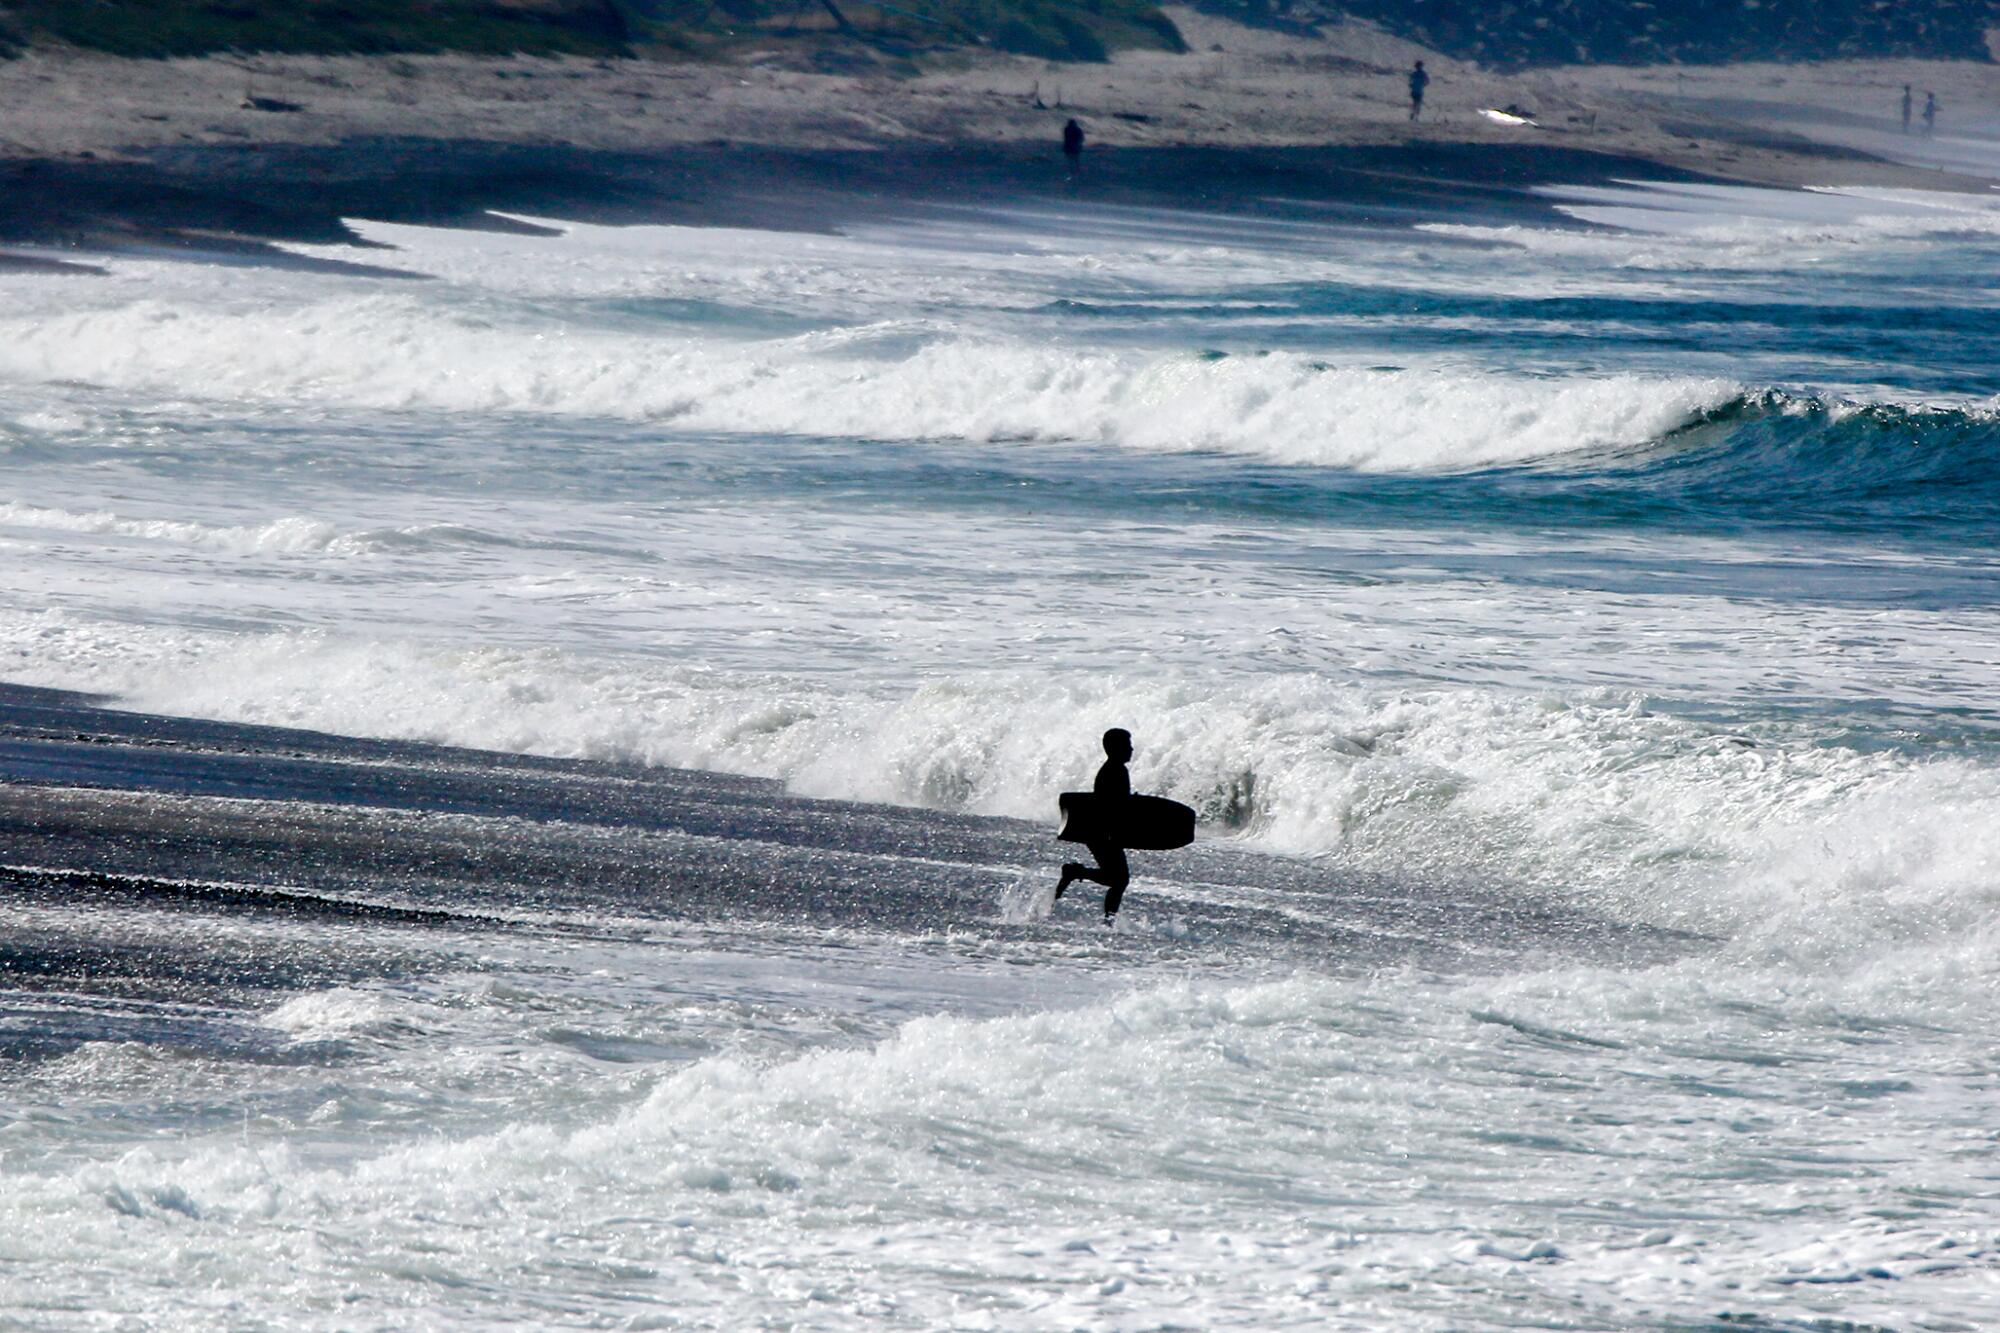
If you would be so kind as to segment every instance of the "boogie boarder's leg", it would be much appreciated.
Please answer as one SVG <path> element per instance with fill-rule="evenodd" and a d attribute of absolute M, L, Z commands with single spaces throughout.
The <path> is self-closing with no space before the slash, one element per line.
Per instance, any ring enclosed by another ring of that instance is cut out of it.
<path fill-rule="evenodd" d="M 1104 915 L 1108 924 L 1117 913 L 1130 877 L 1129 865 L 1123 848 L 1112 846 L 1092 846 L 1091 850 L 1099 862 L 1099 871 L 1090 877 L 1105 885 Z"/>
<path fill-rule="evenodd" d="M 1064 863 L 1055 896 L 1059 900 L 1070 884 L 1078 879 L 1091 881 L 1107 886 L 1106 911 L 1107 918 L 1115 912 L 1129 879 L 1129 869 L 1124 850 L 1114 845 L 1091 843 L 1086 845 L 1099 864 L 1094 868 L 1077 863 Z"/>

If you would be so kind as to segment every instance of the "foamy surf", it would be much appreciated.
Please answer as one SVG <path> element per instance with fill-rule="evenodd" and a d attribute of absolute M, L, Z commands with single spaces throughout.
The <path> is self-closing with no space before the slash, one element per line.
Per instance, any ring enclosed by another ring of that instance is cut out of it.
<path fill-rule="evenodd" d="M 1650 708 L 1642 696 L 1602 690 L 1579 698 L 1504 690 L 1366 687 L 1301 672 L 1272 678 L 968 671 L 912 689 L 498 650 L 448 651 L 413 643 L 93 634 L 27 621 L 1 639 L 17 660 L 16 676 L 108 690 L 124 704 L 242 722 L 559 757 L 673 766 L 778 779 L 797 795 L 1051 822 L 1053 794 L 1087 777 L 1090 738 L 1116 724 L 1142 738 L 1134 782 L 1195 807 L 1205 836 L 1375 874 L 1491 879 L 1640 923 L 1709 932 L 1747 960 L 1806 969 L 1973 970 L 1985 977 L 2000 841 L 1973 834 L 2000 812 L 2000 777 L 1982 759 L 1843 745 L 1836 730 L 1808 722 L 1721 725 Z M 33 670 L 29 655 L 61 652 L 62 670 Z M 1007 910 L 1031 920 L 1030 895 Z"/>
<path fill-rule="evenodd" d="M 1892 1321 L 1918 1301 L 1936 1326 L 1977 1315 L 2000 1258 L 1990 1244 L 1926 1217 L 1858 1218 L 1882 1173 L 1905 1189 L 1950 1191 L 1952 1152 L 1918 1117 L 1896 1111 L 1901 1061 L 1883 1049 L 1854 1062 L 1833 1029 L 1800 1034 L 1773 1052 L 1752 978 L 1602 978 L 1579 973 L 1525 986 L 1396 976 L 1379 983 L 1303 979 L 1253 986 L 1164 985 L 1061 1012 L 998 1019 L 920 1018 L 860 1047 L 761 1060 L 717 1056 L 617 1096 L 607 1114 L 575 1108 L 458 1141 L 351 1149 L 335 1164 L 233 1141 L 144 1149 L 46 1178 L 0 1203 L 18 1221 L 17 1262 L 36 1273 L 100 1244 L 104 1227 L 146 1230 L 157 1242 L 122 1258 L 132 1277 L 165 1282 L 200 1237 L 227 1238 L 210 1268 L 225 1285 L 281 1267 L 283 1291 L 254 1294 L 240 1312 L 339 1310 L 344 1294 L 389 1285 L 452 1289 L 461 1319 L 500 1318 L 528 1273 L 565 1269 L 570 1248 L 592 1255 L 569 1300 L 595 1317 L 648 1328 L 657 1321 L 808 1317 L 815 1325 L 965 1323 L 968 1305 L 992 1325 L 1090 1320 L 1446 1329 L 1485 1317 L 1487 1292 L 1504 1288 L 1514 1317 L 1620 1319 L 1628 1304 L 1686 1319 L 1715 1310 L 1814 1311 Z M 1713 1110 L 1760 1069 L 1792 1098 L 1824 1100 L 1833 1122 Z M 1670 1163 L 1633 1163 L 1625 1146 L 1642 1138 L 1674 1143 Z M 1492 1127 L 1493 1099 L 1515 1102 L 1532 1129 Z M 1820 1170 L 1829 1154 L 1869 1164 L 1858 1172 Z M 1839 1054 L 1848 1080 L 1831 1079 L 1815 1060 Z M 189 1326 L 212 1313 L 199 1298 L 179 1317 Z M 1919 1039 L 1928 1055 L 1959 1049 L 1936 1035 Z M 1605 1010 L 1619 1014 L 1618 1040 L 1605 1041 Z M 1212 1201 L 1190 1212 L 1188 1189 Z"/>
<path fill-rule="evenodd" d="M 531 237 L 364 224 L 371 263 L 425 279 L 107 259 L 102 280 L 0 273 L 1 677 L 110 701 L 0 688 L 0 883 L 9 903 L 0 1069 L 19 1114 L 0 1159 L 0 1295 L 38 1324 L 808 1327 L 1983 1327 L 1994 1322 L 1994 1212 L 1984 1197 L 2000 795 L 1993 229 L 1934 200 L 1609 188 L 1563 195 L 1573 227 L 1454 213 L 1435 231 L 1248 225 L 1072 207 L 873 224 L 839 237 L 558 225 Z M 1144 856 L 1113 930 L 1090 893 L 1054 898 L 1053 793 L 1088 784 L 1107 725 L 1135 733 L 1135 782 L 1200 810 L 1195 847 Z"/>
<path fill-rule="evenodd" d="M 903 347 L 899 329 L 749 342 L 632 335 L 578 324 L 556 330 L 506 317 L 471 319 L 418 298 L 370 296 L 296 308 L 196 313 L 159 302 L 0 327 L 0 373 L 25 381 L 84 381 L 130 394 L 189 393 L 241 401 L 463 413 L 522 413 L 649 420 L 696 432 L 889 440 L 1027 440 L 1085 442 L 1153 452 L 1219 451 L 1283 463 L 1386 471 L 1473 468 L 1651 441 L 1743 393 L 1729 380 L 1642 377 L 1528 378 L 1449 368 L 1389 371 L 1331 365 L 1295 354 L 1236 356 L 1126 353 L 928 334 Z"/>

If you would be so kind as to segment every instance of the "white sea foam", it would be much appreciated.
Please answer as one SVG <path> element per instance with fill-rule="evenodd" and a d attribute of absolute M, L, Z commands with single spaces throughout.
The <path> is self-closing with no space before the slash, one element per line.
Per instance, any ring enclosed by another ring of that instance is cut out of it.
<path fill-rule="evenodd" d="M 2000 838 L 1969 831 L 2000 826 L 2000 772 L 1967 758 L 1915 759 L 1826 743 L 1809 727 L 1766 724 L 1747 734 L 1650 711 L 1628 693 L 1366 687 L 1302 672 L 1243 679 L 1191 671 L 1145 675 L 963 671 L 913 688 L 660 666 L 535 650 L 448 650 L 411 642 L 278 633 L 250 638 L 120 628 L 107 636 L 40 617 L 13 622 L 0 645 L 11 679 L 111 691 L 137 707 L 362 735 L 428 740 L 548 755 L 635 761 L 776 777 L 801 794 L 1043 819 L 1052 793 L 1088 780 L 1091 737 L 1116 724 L 1142 737 L 1134 781 L 1197 807 L 1209 835 L 1391 873 L 1503 879 L 1638 920 L 1716 933 L 1749 958 L 1783 958 L 1800 967 L 1965 967 L 1985 976 L 2000 915 Z"/>
<path fill-rule="evenodd" d="M 327 520 L 292 514 L 258 523 L 216 524 L 184 519 L 141 518 L 106 509 L 70 510 L 13 502 L 0 502 L 0 528 L 30 533 L 66 533 L 196 549 L 224 555 L 323 555 L 340 558 L 373 556 L 399 552 L 427 552 L 456 547 L 483 548 L 510 544 L 509 539 L 459 523 L 422 523 L 369 528 L 341 526 Z M 511 544 L 562 549 L 561 541 L 527 538 Z"/>
<path fill-rule="evenodd" d="M 760 436 L 1063 441 L 1389 470 L 1466 468 L 1647 441 L 1776 373 L 1735 360 L 1719 380 L 1643 372 L 1696 354 L 1621 334 L 1632 311 L 1539 324 L 1453 315 L 1430 328 L 1488 336 L 1487 369 L 1424 361 L 1362 319 L 1299 316 L 1341 359 L 1191 353 L 1257 341 L 1236 319 L 1269 285 L 1375 281 L 1419 291 L 1849 298 L 1825 272 L 1926 221 L 1897 200 L 1863 202 L 1861 217 L 1719 215 L 1712 199 L 1648 235 L 1537 231 L 1502 249 L 1317 237 L 1254 257 L 1193 235 L 1103 246 L 1071 233 L 795 238 L 579 228 L 559 239 L 382 233 L 426 284 L 127 260 L 86 287 L 0 283 L 0 439 L 12 442 L 0 679 L 97 690 L 157 711 L 770 775 L 797 791 L 1047 820 L 1051 792 L 1087 781 L 1102 726 L 1138 732 L 1137 783 L 1199 806 L 1206 838 L 1320 861 L 1328 895 L 1205 883 L 1144 857 L 1126 939 L 1048 913 L 1047 882 L 1003 872 L 973 941 L 868 922 L 783 936 L 725 916 L 685 949 L 635 895 L 619 928 L 434 930 L 54 903 L 23 919 L 32 938 L 102 925 L 131 957 L 283 958 L 288 941 L 332 942 L 346 972 L 232 1012 L 189 998 L 143 1015 L 169 1042 L 230 1027 L 215 1053 L 105 1039 L 23 1072 L 0 1163 L 0 1305 L 51 1325 L 481 1328 L 527 1319 L 598 1326 L 1470 1328 L 1509 1324 L 1988 1327 L 2000 1258 L 1977 1176 L 1990 1165 L 1990 1017 L 2000 992 L 2000 771 L 1977 733 L 1997 676 L 1980 551 L 1792 525 L 1693 535 L 1652 519 L 1552 530 L 1570 510 L 1512 502 L 1465 516 L 1453 485 L 1377 529 L 1330 486 L 1263 520 L 1257 488 L 1031 513 L 1032 493 L 888 487 L 946 451 L 825 449 Z M 1367 913 L 1381 900 L 1500 975 L 1439 975 L 1335 948 L 1279 981 L 1254 942 L 1172 934 L 1183 904 Z M 1621 935 L 1589 917 L 1702 931 L 1674 961 L 1599 968 L 1572 962 L 1566 928 Z M 1463 939 L 1465 905 L 1522 912 L 1531 958 Z M 1233 472 L 1121 460 L 1093 485 Z M 1170 312 L 1124 323 L 1042 310 L 1057 299 Z M 1795 367 L 1825 348 L 1777 333 L 1774 360 Z"/>
<path fill-rule="evenodd" d="M 392 1028 L 402 1021 L 402 1016 L 379 995 L 348 989 L 309 991 L 285 1001 L 263 1017 L 263 1025 L 279 1030 L 298 1040 L 328 1040 Z"/>
<path fill-rule="evenodd" d="M 1546 191 L 1566 214 L 1593 227 L 1589 230 L 1489 224 L 1425 223 L 1418 229 L 1438 235 L 1503 244 L 1551 258 L 1599 262 L 1616 269 L 1653 270 L 1676 275 L 1675 290 L 1688 293 L 1686 276 L 1720 268 L 1777 274 L 1803 261 L 1820 262 L 1851 254 L 1877 255 L 1884 247 L 1922 245 L 1943 236 L 2000 235 L 2000 206 L 1980 195 L 1842 188 L 1801 192 L 1740 187 L 1634 183 L 1608 186 L 1553 187 Z"/>
<path fill-rule="evenodd" d="M 339 532 L 333 525 L 301 516 L 291 516 L 256 525 L 216 526 L 189 521 L 127 518 L 107 510 L 80 512 L 16 503 L 0 503 L 0 527 L 132 538 L 153 542 L 210 548 L 237 553 L 293 553 L 310 552 L 359 553 L 369 548 L 368 540 Z"/>
<path fill-rule="evenodd" d="M 206 1281 L 159 1315 L 192 1328 L 226 1300 L 237 1318 L 304 1309 L 352 1323 L 415 1284 L 438 1326 L 476 1326 L 512 1306 L 529 1276 L 560 1272 L 568 1305 L 636 1327 L 664 1302 L 696 1324 L 809 1316 L 814 1327 L 963 1325 L 969 1308 L 995 1326 L 1151 1325 L 1460 1328 L 1483 1321 L 1500 1298 L 1515 1319 L 1702 1317 L 1747 1306 L 1768 1319 L 1976 1319 L 2000 1262 L 2000 1247 L 1911 1208 L 1886 1217 L 1870 1205 L 1884 1187 L 1943 1197 L 1961 1186 L 1960 1139 L 1979 1125 L 1980 1099 L 1917 1087 L 1902 1075 L 1914 1044 L 1937 1060 L 1971 1055 L 1971 1039 L 1915 1030 L 1898 1043 L 1858 1043 L 1826 996 L 1809 990 L 1784 1000 L 1797 1025 L 1773 1034 L 1767 975 L 1686 966 L 1633 975 L 1564 971 L 1524 979 L 1304 978 L 1254 985 L 1157 985 L 1071 1009 L 991 1019 L 922 1017 L 875 1041 L 760 1061 L 726 1054 L 653 1078 L 637 1097 L 448 1138 L 352 1145 L 341 1161 L 310 1160 L 259 1126 L 16 1180 L 0 1201 L 13 1243 L 11 1271 L 67 1291 L 81 1257 L 124 1276 L 104 1298 L 118 1310 L 179 1277 L 199 1249 Z"/>
<path fill-rule="evenodd" d="M 17 378 L 88 381 L 135 392 L 216 394 L 238 400 L 331 403 L 370 408 L 597 415 L 670 421 L 680 428 L 724 433 L 822 435 L 880 439 L 1049 440 L 1096 442 L 1149 451 L 1218 450 L 1290 463 L 1392 470 L 1479 467 L 1651 440 L 1743 392 L 1731 381 L 1626 375 L 1548 379 L 1444 368 L 1391 371 L 1325 365 L 1294 354 L 1208 358 L 1182 353 L 1096 351 L 966 337 L 926 338 L 907 349 L 900 329 L 857 330 L 754 342 L 643 336 L 587 327 L 512 326 L 439 309 L 416 297 L 378 296 L 323 301 L 305 309 L 197 311 L 159 300 L 30 321 L 0 321 L 0 372 Z"/>
<path fill-rule="evenodd" d="M 601 226 L 554 218 L 517 217 L 545 234 L 508 235 L 350 219 L 347 225 L 377 247 L 372 263 L 477 289 L 539 299 L 579 296 L 708 302 L 746 312 L 805 314 L 820 322 L 856 322 L 892 311 L 949 309 L 957 322 L 1046 304 L 1052 289 L 1142 296 L 1164 270 L 1179 284 L 1201 288 L 1339 278 L 1354 273 L 1358 259 L 1339 229 L 1306 225 L 1276 227 L 1152 210 L 1101 209 L 1080 220 L 1071 214 L 1018 210 L 918 221 L 860 224 L 836 235 L 793 234 L 774 245 L 769 232 L 654 225 Z M 352 249 L 332 246 L 292 246 L 309 257 L 351 261 Z"/>

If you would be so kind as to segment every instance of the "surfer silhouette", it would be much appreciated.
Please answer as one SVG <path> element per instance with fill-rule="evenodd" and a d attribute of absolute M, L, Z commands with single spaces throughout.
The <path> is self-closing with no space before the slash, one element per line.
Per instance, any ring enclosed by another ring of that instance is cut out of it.
<path fill-rule="evenodd" d="M 1417 60 L 1408 76 L 1409 93 L 1411 105 L 1409 119 L 1413 122 L 1418 120 L 1420 115 L 1430 77 L 1425 69 L 1423 60 Z"/>
<path fill-rule="evenodd" d="M 1912 85 L 1904 84 L 1901 98 L 1901 113 L 1902 133 L 1909 134 L 1911 125 L 1913 101 Z"/>
<path fill-rule="evenodd" d="M 1084 845 L 1097 861 L 1095 869 L 1076 863 L 1065 863 L 1055 893 L 1057 899 L 1061 898 L 1069 885 L 1077 879 L 1089 880 L 1105 886 L 1104 919 L 1108 925 L 1114 920 L 1130 878 L 1130 873 L 1124 847 L 1104 837 L 1094 837 Z M 1134 753 L 1130 733 L 1121 728 L 1113 728 L 1104 733 L 1102 741 L 1107 758 L 1096 774 L 1092 791 L 1101 801 L 1122 805 L 1130 801 L 1131 791 L 1128 762 Z M 1105 811 L 1107 824 L 1116 820 L 1115 811 Z"/>
<path fill-rule="evenodd" d="M 1933 134 L 1938 110 L 1938 102 L 1934 92 L 1926 92 L 1926 100 L 1922 111 L 1923 127 L 1923 133 L 1927 136 Z"/>

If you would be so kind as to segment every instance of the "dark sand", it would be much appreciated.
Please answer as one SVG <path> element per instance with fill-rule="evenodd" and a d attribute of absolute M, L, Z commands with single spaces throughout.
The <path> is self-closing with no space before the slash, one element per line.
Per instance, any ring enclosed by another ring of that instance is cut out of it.
<path fill-rule="evenodd" d="M 999 144 L 919 146 L 893 151 L 690 147 L 644 154 L 497 144 L 402 140 L 321 147 L 203 148 L 154 152 L 120 161 L 0 162 L 0 243 L 104 252 L 139 250 L 278 259 L 269 242 L 354 243 L 343 218 L 522 230 L 495 212 L 608 224 L 653 223 L 822 231 L 885 214 L 907 217 L 967 207 L 1058 207 L 1084 203 L 1387 227 L 1435 218 L 1569 225 L 1532 187 L 1544 184 L 1587 184 L 1632 177 L 1682 181 L 1706 178 L 1648 162 L 1544 144 L 1480 147 L 1456 144 L 1307 148 L 1125 148 L 1094 151 L 1082 180 L 1068 180 L 1060 154 L 1047 148 Z M 368 252 L 357 244 L 351 265 L 367 269 Z"/>
<path fill-rule="evenodd" d="M 137 61 L 51 50 L 0 63 L 0 246 L 191 249 L 205 256 L 268 257 L 267 241 L 340 242 L 342 217 L 493 226 L 487 208 L 582 219 L 823 229 L 880 208 L 912 209 L 945 200 L 986 205 L 1068 200 L 1257 214 L 1286 199 L 1360 222 L 1467 213 L 1551 220 L 1521 188 L 1622 178 L 1984 190 L 1986 181 L 1911 157 L 1912 140 L 1888 133 L 1900 83 L 1940 89 L 1957 124 L 1975 120 L 1988 94 L 1990 65 L 1901 61 L 1651 69 L 1602 66 L 1502 74 L 1454 61 L 1353 21 L 1293 32 L 1253 29 L 1175 7 L 1188 52 L 1127 52 L 1102 65 L 1065 65 L 989 53 L 940 56 L 915 77 L 831 74 L 794 66 L 782 42 L 726 63 L 407 57 L 216 56 L 197 60 Z M 1071 115 L 1088 129 L 1082 180 L 1068 183 L 1057 145 Z M 1436 76 L 1420 122 L 1409 120 L 1404 73 L 1420 57 Z M 1497 125 L 1484 110 L 1514 104 L 1536 112 L 1533 127 Z M 0 267 L 51 263 L 59 254 L 0 255 Z"/>
<path fill-rule="evenodd" d="M 1210 840 L 1182 852 L 1134 854 L 1136 879 L 1120 931 L 1104 932 L 1093 896 L 1069 897 L 1047 921 L 1020 907 L 1031 886 L 1048 892 L 1065 851 L 1048 826 L 906 808 L 802 799 L 767 781 L 688 771 L 539 758 L 128 713 L 72 693 L 0 685 L 0 893 L 13 922 L 0 947 L 0 1053 L 23 1059 L 60 1054 L 88 1041 L 121 1040 L 227 1053 L 234 1058 L 294 1058 L 249 1019 L 295 991 L 444 970 L 477 970 L 481 938 L 643 937 L 648 922 L 781 948 L 786 932 L 872 940 L 900 951 L 995 956 L 1031 965 L 1055 949 L 1066 966 L 1120 967 L 1160 961 L 1189 970 L 1411 964 L 1446 970 L 1498 970 L 1552 954 L 1622 964 L 1671 956 L 1698 943 L 1686 935 L 1612 922 L 1507 888 L 1356 877 Z"/>

